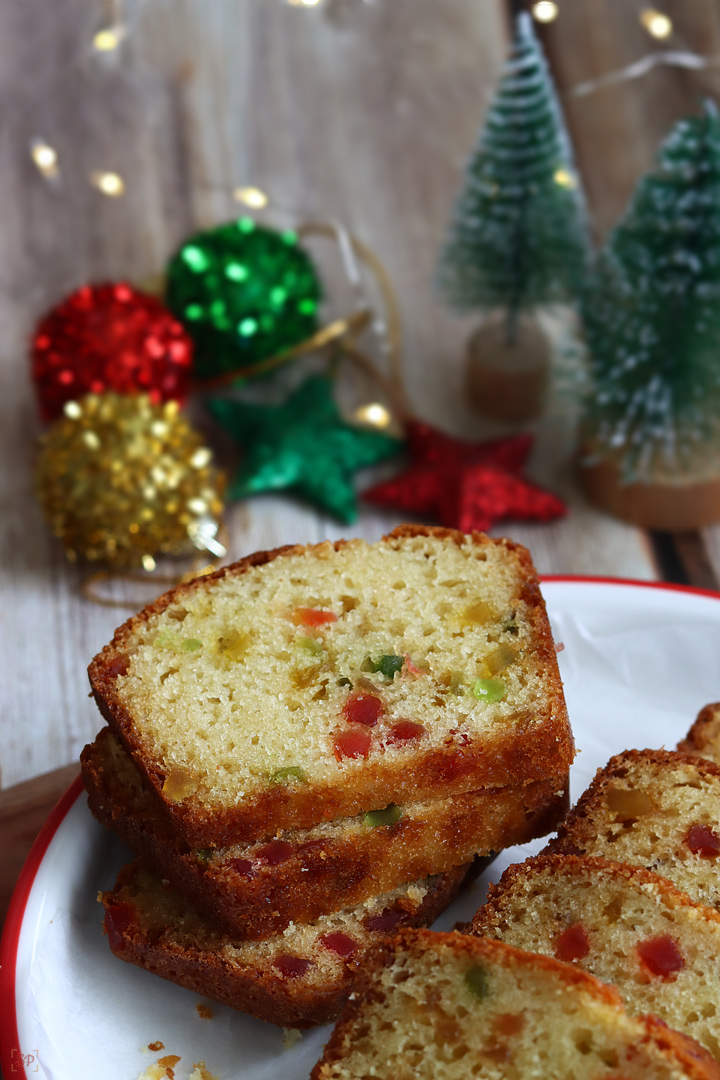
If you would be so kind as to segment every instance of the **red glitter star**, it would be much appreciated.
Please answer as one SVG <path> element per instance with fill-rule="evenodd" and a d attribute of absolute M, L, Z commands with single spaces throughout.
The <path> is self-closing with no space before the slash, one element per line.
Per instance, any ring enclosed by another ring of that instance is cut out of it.
<path fill-rule="evenodd" d="M 422 422 L 413 420 L 407 424 L 406 433 L 412 463 L 403 473 L 364 492 L 362 497 L 376 505 L 396 507 L 400 510 L 437 519 L 445 526 L 466 532 L 487 530 L 497 521 L 505 519 L 547 521 L 563 516 L 567 511 L 565 504 L 557 497 L 528 482 L 521 473 L 533 444 L 533 435 L 525 434 L 479 443 L 453 438 Z"/>

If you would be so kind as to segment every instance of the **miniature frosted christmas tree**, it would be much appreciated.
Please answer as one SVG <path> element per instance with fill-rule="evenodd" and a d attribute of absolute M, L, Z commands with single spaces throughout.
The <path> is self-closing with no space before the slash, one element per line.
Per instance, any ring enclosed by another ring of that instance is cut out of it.
<path fill-rule="evenodd" d="M 491 320 L 470 346 L 474 353 L 500 352 L 491 366 L 531 370 L 538 348 L 538 331 L 527 316 L 539 307 L 576 296 L 583 282 L 589 248 L 583 199 L 564 124 L 547 66 L 528 14 L 517 15 L 512 50 L 477 145 L 468 163 L 464 187 L 459 196 L 438 271 L 438 290 L 450 306 L 461 312 L 493 312 Z M 503 400 L 487 400 L 486 412 L 502 411 Z M 490 397 L 503 397 L 502 377 L 494 395 L 489 385 Z"/>
<path fill-rule="evenodd" d="M 608 239 L 586 298 L 583 315 L 590 356 L 591 384 L 585 407 L 584 432 L 600 469 L 589 470 L 590 478 L 604 477 L 602 492 L 591 489 L 591 496 L 621 515 L 658 528 L 684 528 L 720 519 L 720 119 L 714 105 L 707 103 L 703 114 L 678 123 L 660 150 L 655 171 L 640 181 L 626 215 Z M 668 503 L 667 511 L 641 511 L 637 496 L 649 497 L 648 487 L 655 487 Z M 617 479 L 616 505 L 607 499 L 611 467 Z"/>

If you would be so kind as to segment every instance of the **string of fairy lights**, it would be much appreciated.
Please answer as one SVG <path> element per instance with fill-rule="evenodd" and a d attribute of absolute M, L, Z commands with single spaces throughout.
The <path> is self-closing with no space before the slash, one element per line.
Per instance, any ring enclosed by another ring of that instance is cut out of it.
<path fill-rule="evenodd" d="M 640 77 L 660 64 L 698 70 L 720 64 L 720 57 L 703 56 L 685 48 L 666 52 L 652 52 L 625 67 L 571 88 L 569 93 L 576 96 L 588 94 L 604 86 Z M 94 32 L 90 44 L 91 51 L 100 56 L 116 53 L 128 36 L 130 28 L 124 13 L 124 0 L 113 0 L 111 21 Z M 61 164 L 58 151 L 43 137 L 36 135 L 29 140 L 29 154 L 40 175 L 50 184 L 60 184 Z M 637 13 L 639 22 L 649 36 L 658 41 L 678 40 L 676 30 L 670 16 L 656 8 L 640 4 Z M 120 198 L 126 192 L 126 181 L 117 171 L 95 168 L 88 175 L 87 182 L 103 195 L 110 198 Z M 268 195 L 257 186 L 245 185 L 232 188 L 229 193 L 236 201 L 253 210 L 265 209 L 270 201 Z M 532 15 L 539 24 L 550 24 L 561 15 L 561 6 L 553 0 L 537 0 L 531 6 Z M 339 0 L 284 0 L 289 6 L 314 8 L 331 5 Z M 353 0 L 358 5 L 371 3 L 375 0 Z"/>

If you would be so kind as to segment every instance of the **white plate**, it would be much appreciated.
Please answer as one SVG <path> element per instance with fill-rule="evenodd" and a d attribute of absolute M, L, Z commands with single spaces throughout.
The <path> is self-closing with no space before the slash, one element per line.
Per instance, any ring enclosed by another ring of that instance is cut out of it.
<path fill-rule="evenodd" d="M 210 1021 L 197 1016 L 198 996 L 113 958 L 101 933 L 101 910 L 96 901 L 97 890 L 111 887 L 128 851 L 91 818 L 77 783 L 64 797 L 39 838 L 18 885 L 4 935 L 0 989 L 6 999 L 1 1013 L 0 1060 L 6 1078 L 42 1076 L 52 1080 L 133 1080 L 159 1056 L 142 1050 L 151 1042 L 162 1041 L 165 1054 L 181 1055 L 175 1080 L 185 1080 L 200 1059 L 222 1080 L 306 1080 L 330 1031 L 326 1027 L 304 1035 L 300 1043 L 285 1051 L 280 1030 L 214 1004 Z M 594 771 L 612 754 L 627 748 L 674 747 L 703 705 L 720 699 L 720 594 L 637 583 L 547 578 L 543 585 L 556 641 L 564 644 L 559 661 L 579 753 L 572 775 L 573 799 L 586 786 Z M 543 841 L 504 852 L 480 881 L 458 899 L 435 926 L 444 930 L 471 916 L 481 901 L 487 880 L 497 879 L 506 866 L 538 851 Z"/>

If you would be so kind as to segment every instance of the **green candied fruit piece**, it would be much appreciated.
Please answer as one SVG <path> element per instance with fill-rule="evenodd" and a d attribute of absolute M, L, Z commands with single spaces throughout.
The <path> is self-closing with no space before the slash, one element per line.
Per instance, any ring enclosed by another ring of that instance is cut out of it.
<path fill-rule="evenodd" d="M 296 642 L 298 646 L 313 656 L 319 656 L 323 654 L 324 648 L 321 642 L 312 637 L 299 637 Z"/>
<path fill-rule="evenodd" d="M 362 666 L 362 670 L 374 673 L 380 673 L 391 682 L 395 675 L 401 670 L 405 662 L 404 657 L 396 654 L 384 654 L 376 661 L 369 657 L 367 657 Z"/>
<path fill-rule="evenodd" d="M 486 969 L 479 965 L 475 965 L 468 969 L 464 976 L 464 981 L 471 994 L 480 1001 L 489 995 L 488 977 Z"/>
<path fill-rule="evenodd" d="M 208 849 L 199 849 L 196 853 L 198 861 L 203 864 L 207 864 L 210 860 L 214 854 L 214 849 L 206 848 Z"/>
<path fill-rule="evenodd" d="M 286 766 L 275 771 L 270 775 L 269 780 L 271 784 L 280 784 L 293 779 L 303 783 L 307 781 L 307 775 L 304 769 L 300 766 Z"/>
<path fill-rule="evenodd" d="M 182 649 L 189 652 L 196 651 L 202 648 L 203 646 L 201 641 L 197 639 L 193 638 L 187 638 L 182 643 Z"/>
<path fill-rule="evenodd" d="M 363 819 L 363 824 L 370 827 L 376 827 L 392 825 L 399 821 L 403 815 L 402 808 L 392 803 L 383 809 L 373 811 L 365 813 Z"/>
<path fill-rule="evenodd" d="M 475 697 L 486 702 L 491 703 L 502 701 L 506 695 L 506 688 L 505 684 L 502 680 L 493 678 L 476 680 L 472 688 L 472 692 Z"/>
<path fill-rule="evenodd" d="M 176 647 L 180 644 L 179 633 L 167 629 L 166 630 L 162 630 L 153 643 L 156 648 L 167 649 Z"/>

